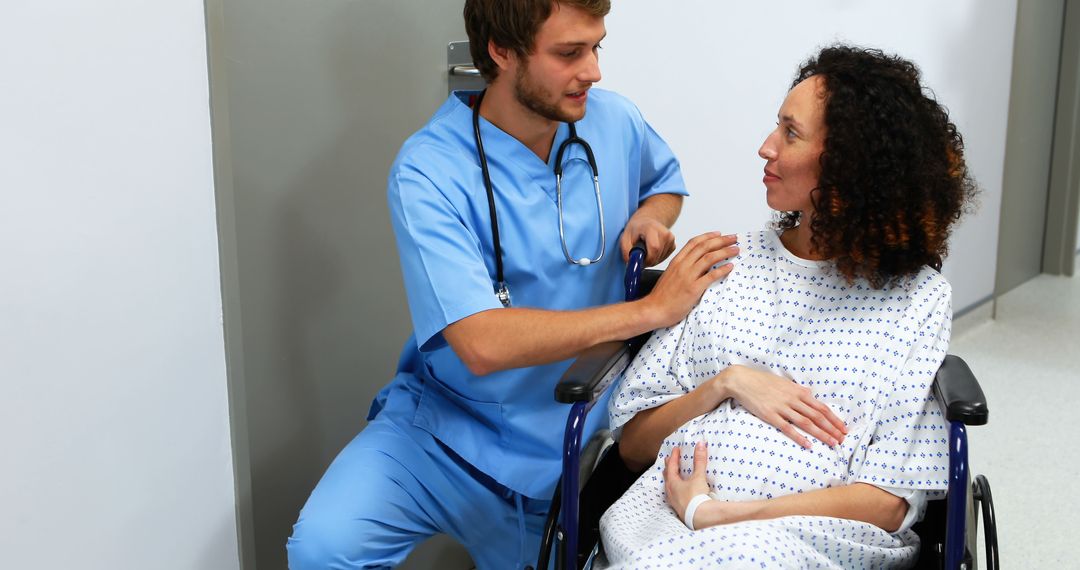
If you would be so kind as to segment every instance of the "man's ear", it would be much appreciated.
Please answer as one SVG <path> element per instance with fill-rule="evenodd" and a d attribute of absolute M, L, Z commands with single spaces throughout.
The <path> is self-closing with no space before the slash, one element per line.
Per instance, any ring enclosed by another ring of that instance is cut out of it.
<path fill-rule="evenodd" d="M 499 68 L 502 73 L 513 67 L 516 62 L 516 54 L 508 48 L 497 45 L 493 40 L 489 40 L 488 47 L 489 56 Z"/>

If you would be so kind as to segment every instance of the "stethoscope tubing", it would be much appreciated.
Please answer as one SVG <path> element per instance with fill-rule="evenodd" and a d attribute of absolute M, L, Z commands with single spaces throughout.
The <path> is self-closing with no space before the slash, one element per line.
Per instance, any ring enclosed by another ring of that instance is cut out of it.
<path fill-rule="evenodd" d="M 560 240 L 565 258 L 571 264 L 585 266 L 600 262 L 604 257 L 606 250 L 606 235 L 604 223 L 602 198 L 599 183 L 598 168 L 593 151 L 585 140 L 577 136 L 575 123 L 569 122 L 569 136 L 557 149 L 554 170 L 556 178 L 556 197 Z M 600 226 L 600 235 L 599 254 L 594 258 L 575 259 L 569 251 L 565 236 L 563 213 L 562 188 L 562 159 L 566 149 L 574 144 L 580 145 L 585 151 L 587 162 L 592 172 L 594 189 Z M 480 92 L 474 104 L 472 120 L 475 141 L 488 203 L 496 272 L 495 293 L 505 307 L 510 307 L 510 297 L 504 274 L 504 268 L 494 191 L 482 139 L 479 120 L 481 103 L 487 90 Z"/>
<path fill-rule="evenodd" d="M 598 180 L 598 176 L 594 175 L 593 179 L 600 226 L 600 254 L 593 259 L 587 258 L 576 259 L 571 256 L 565 238 L 564 229 L 562 199 L 562 175 L 560 173 L 556 175 L 556 193 L 560 239 L 565 258 L 570 264 L 587 265 L 597 263 L 603 259 L 606 249 L 606 236 L 604 224 L 603 209 L 599 185 Z"/>
<path fill-rule="evenodd" d="M 480 130 L 479 115 L 480 106 L 486 90 L 481 92 L 474 103 L 473 114 L 473 127 L 483 180 L 487 196 L 496 269 L 496 292 L 504 306 L 509 306 L 509 293 L 504 279 L 503 264 L 497 213 L 489 170 Z"/>

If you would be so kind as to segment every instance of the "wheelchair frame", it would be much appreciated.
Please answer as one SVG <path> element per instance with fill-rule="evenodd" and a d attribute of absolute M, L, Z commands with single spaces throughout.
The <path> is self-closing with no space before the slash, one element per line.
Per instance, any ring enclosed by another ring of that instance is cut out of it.
<path fill-rule="evenodd" d="M 924 538 L 919 560 L 921 566 L 955 570 L 976 568 L 976 542 L 967 536 L 967 518 L 971 515 L 973 528 L 978 524 L 978 511 L 973 510 L 975 502 L 981 504 L 988 570 L 998 569 L 996 519 L 988 480 L 980 474 L 972 484 L 968 459 L 967 426 L 985 425 L 988 420 L 988 408 L 981 388 L 967 364 L 957 356 L 947 355 L 936 374 L 933 389 L 950 425 L 949 448 L 949 479 L 945 509 L 944 540 L 936 536 L 940 529 L 928 531 L 934 535 L 931 541 Z M 591 559 L 589 552 L 579 549 L 580 468 L 581 444 L 586 417 L 599 397 L 608 389 L 648 338 L 647 333 L 631 340 L 604 343 L 584 351 L 566 372 L 555 389 L 555 400 L 571 405 L 567 419 L 562 456 L 562 476 L 556 488 L 542 539 L 537 569 L 547 569 L 552 546 L 556 549 L 556 569 L 582 568 Z M 663 272 L 644 269 L 645 248 L 641 241 L 631 251 L 624 282 L 627 302 L 650 290 Z"/>

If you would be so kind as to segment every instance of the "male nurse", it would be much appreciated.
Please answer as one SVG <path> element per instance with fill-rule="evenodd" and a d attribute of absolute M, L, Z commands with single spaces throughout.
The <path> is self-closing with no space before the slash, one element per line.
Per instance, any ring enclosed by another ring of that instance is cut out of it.
<path fill-rule="evenodd" d="M 670 149 L 626 98 L 593 87 L 601 78 L 598 59 L 611 0 L 466 0 L 464 14 L 473 60 L 488 84 L 484 93 L 453 93 L 422 129 L 405 142 L 389 172 L 388 197 L 414 330 L 400 357 L 397 374 L 372 403 L 368 426 L 340 452 L 310 496 L 288 542 L 290 569 L 396 567 L 417 543 L 437 533 L 448 533 L 468 550 L 478 568 L 503 570 L 535 564 L 543 524 L 560 470 L 560 445 L 568 407 L 553 401 L 553 388 L 576 354 L 597 343 L 630 337 L 681 321 L 711 283 L 730 272 L 730 264 L 717 265 L 738 253 L 732 237 L 709 233 L 690 240 L 674 258 L 653 292 L 640 301 L 621 303 L 622 279 L 629 250 L 638 239 L 646 241 L 650 266 L 671 255 L 676 241 L 669 229 L 679 214 L 685 190 L 679 166 Z M 598 202 L 585 145 L 570 144 L 562 155 L 562 207 L 559 211 L 555 171 L 557 150 L 570 135 L 571 126 L 593 152 L 601 198 Z M 605 414 L 590 414 L 586 435 L 604 425 Z M 492 226 L 492 209 L 498 226 L 498 252 Z M 484 163 L 495 203 L 489 204 Z"/>

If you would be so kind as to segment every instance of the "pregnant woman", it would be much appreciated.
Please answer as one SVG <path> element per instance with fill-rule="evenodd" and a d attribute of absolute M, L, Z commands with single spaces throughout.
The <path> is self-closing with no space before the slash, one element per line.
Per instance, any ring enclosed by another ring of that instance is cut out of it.
<path fill-rule="evenodd" d="M 962 139 L 943 108 L 923 86 L 913 63 L 873 50 L 833 45 L 804 63 L 779 112 L 777 126 L 761 147 L 767 203 L 778 213 L 774 229 L 739 235 L 740 253 L 728 278 L 713 285 L 683 322 L 653 334 L 612 394 L 610 415 L 624 461 L 631 467 L 651 467 L 603 517 L 601 527 L 604 550 L 601 567 L 861 568 L 910 566 L 918 556 L 918 537 L 909 529 L 922 515 L 927 497 L 947 488 L 947 426 L 931 391 L 934 374 L 947 352 L 951 322 L 951 287 L 939 272 L 950 231 L 976 190 L 964 163 Z"/>

